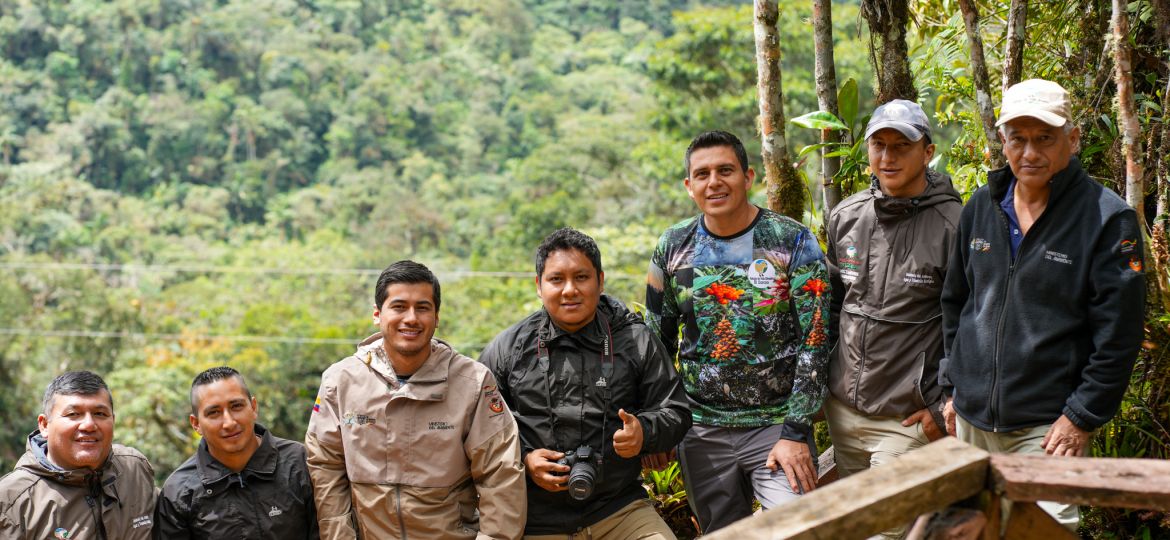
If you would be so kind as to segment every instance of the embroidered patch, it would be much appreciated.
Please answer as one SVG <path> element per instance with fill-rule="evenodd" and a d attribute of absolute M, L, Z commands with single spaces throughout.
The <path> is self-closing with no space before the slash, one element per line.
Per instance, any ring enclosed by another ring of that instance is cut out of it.
<path fill-rule="evenodd" d="M 455 426 L 445 421 L 432 421 L 428 423 L 428 430 L 451 430 L 455 429 Z"/>
<path fill-rule="evenodd" d="M 132 528 L 137 529 L 141 527 L 151 527 L 153 523 L 152 516 L 148 514 L 149 515 L 144 515 L 133 518 L 132 523 Z"/>
<path fill-rule="evenodd" d="M 1139 257 L 1135 255 L 1130 260 L 1128 264 L 1129 268 L 1135 272 L 1139 272 L 1139 273 L 1143 271 L 1143 266 L 1142 261 Z"/>
<path fill-rule="evenodd" d="M 489 402 L 489 408 L 492 412 L 499 413 L 503 412 L 504 407 L 502 401 L 499 396 L 492 396 Z"/>
<path fill-rule="evenodd" d="M 357 426 L 376 424 L 376 418 L 363 414 L 356 414 L 352 412 L 347 412 L 343 417 L 343 422 L 346 426 L 350 426 L 359 425 Z"/>
<path fill-rule="evenodd" d="M 987 240 L 980 238 L 973 238 L 970 243 L 970 249 L 973 251 L 983 253 L 989 252 L 991 249 L 991 244 Z"/>
<path fill-rule="evenodd" d="M 1062 253 L 1052 250 L 1046 250 L 1044 257 L 1047 261 L 1048 260 L 1069 265 L 1073 264 L 1071 258 L 1066 254 Z"/>
<path fill-rule="evenodd" d="M 772 287 L 775 281 L 776 273 L 775 269 L 769 261 L 762 259 L 755 259 L 749 267 L 748 272 L 748 279 L 751 284 L 757 288 L 763 289 L 767 289 Z"/>
<path fill-rule="evenodd" d="M 846 256 L 849 258 L 856 258 L 857 254 L 857 250 L 856 247 L 851 245 L 846 248 Z"/>
<path fill-rule="evenodd" d="M 911 285 L 933 285 L 937 283 L 933 275 L 923 274 L 911 272 L 907 272 L 903 279 L 904 283 Z"/>
<path fill-rule="evenodd" d="M 312 410 L 314 413 L 320 411 L 320 397 L 318 396 L 315 400 Z"/>
<path fill-rule="evenodd" d="M 67 540 L 72 538 L 72 534 L 68 530 L 59 527 L 54 530 L 54 538 L 61 540 Z"/>
<path fill-rule="evenodd" d="M 271 517 L 275 517 L 280 515 L 283 513 L 282 510 L 275 506 L 271 506 L 271 508 L 268 514 Z"/>
<path fill-rule="evenodd" d="M 1120 252 L 1124 254 L 1128 253 L 1132 253 L 1136 248 L 1137 242 L 1133 239 L 1123 239 L 1120 243 Z"/>

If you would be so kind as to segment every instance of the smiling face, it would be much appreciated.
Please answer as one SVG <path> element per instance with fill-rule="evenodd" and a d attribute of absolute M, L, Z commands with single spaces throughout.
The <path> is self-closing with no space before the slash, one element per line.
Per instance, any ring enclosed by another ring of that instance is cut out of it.
<path fill-rule="evenodd" d="M 58 466 L 66 470 L 86 468 L 96 470 L 105 462 L 112 448 L 114 419 L 110 395 L 104 390 L 92 395 L 54 395 L 49 415 L 42 414 L 38 418 L 38 425 L 41 434 L 47 441 L 49 459 Z"/>
<path fill-rule="evenodd" d="M 230 377 L 195 387 L 194 392 L 197 413 L 189 417 L 192 428 L 202 435 L 208 446 L 211 454 L 222 463 L 246 462 L 260 445 L 255 435 L 254 427 L 257 417 L 257 403 L 254 397 L 250 397 L 238 378 Z"/>
<path fill-rule="evenodd" d="M 536 278 L 537 291 L 546 310 L 556 325 L 567 332 L 575 332 L 590 323 L 594 318 L 603 288 L 604 273 L 599 273 L 586 255 L 576 248 L 550 252 L 546 260 L 543 274 Z"/>
<path fill-rule="evenodd" d="M 750 223 L 752 216 L 748 194 L 754 179 L 754 171 L 749 167 L 745 172 L 731 146 L 714 146 L 695 150 L 691 155 L 688 176 L 685 183 L 688 194 L 704 214 L 709 223 L 736 223 L 743 221 Z"/>
<path fill-rule="evenodd" d="M 386 286 L 386 298 L 382 306 L 373 312 L 374 321 L 381 329 L 384 340 L 384 349 L 393 361 L 401 361 L 405 364 L 420 363 L 429 356 L 431 339 L 435 332 L 439 320 L 438 311 L 433 298 L 433 286 L 429 283 L 392 283 Z"/>
<path fill-rule="evenodd" d="M 927 186 L 926 170 L 934 154 L 935 146 L 926 142 L 925 138 L 913 142 L 897 129 L 885 128 L 873 133 L 867 142 L 869 164 L 872 172 L 877 178 L 882 192 L 889 196 L 904 198 L 919 196 Z"/>
<path fill-rule="evenodd" d="M 1005 123 L 1000 134 L 1004 154 L 1015 177 L 1028 188 L 1043 189 L 1055 174 L 1067 168 L 1073 153 L 1079 145 L 1080 135 L 1079 127 L 1073 127 L 1067 134 L 1062 127 L 1052 126 L 1036 118 L 1024 116 L 1016 118 Z"/>

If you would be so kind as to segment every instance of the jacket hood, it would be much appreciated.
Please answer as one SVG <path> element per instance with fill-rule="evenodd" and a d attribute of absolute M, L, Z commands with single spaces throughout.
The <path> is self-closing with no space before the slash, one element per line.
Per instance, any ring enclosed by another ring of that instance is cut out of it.
<path fill-rule="evenodd" d="M 27 436 L 27 452 L 18 462 L 17 467 L 36 475 L 69 485 L 84 485 L 89 478 L 96 472 L 86 468 L 71 470 L 63 469 L 50 461 L 48 457 L 47 440 L 40 434 L 39 430 L 35 430 Z M 98 471 L 99 474 L 107 468 L 110 462 L 109 457 Z"/>
<path fill-rule="evenodd" d="M 962 203 L 961 197 L 952 184 L 951 178 L 945 174 L 928 168 L 926 173 L 927 185 L 923 193 L 915 197 L 903 198 L 886 196 L 880 189 L 876 177 L 871 175 L 871 182 L 870 191 L 874 201 L 878 219 L 883 220 L 912 215 L 924 209 L 947 202 L 955 202 Z"/>

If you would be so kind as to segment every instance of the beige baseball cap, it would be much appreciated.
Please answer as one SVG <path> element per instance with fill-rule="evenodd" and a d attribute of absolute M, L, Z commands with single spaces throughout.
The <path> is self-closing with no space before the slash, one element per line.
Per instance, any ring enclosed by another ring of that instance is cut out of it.
<path fill-rule="evenodd" d="M 996 123 L 997 128 L 1014 119 L 1022 117 L 1032 117 L 1054 127 L 1061 127 L 1072 119 L 1070 109 L 1068 92 L 1056 82 L 1039 79 L 1030 79 L 1016 84 L 1007 89 L 1003 95 L 1000 115 Z"/>

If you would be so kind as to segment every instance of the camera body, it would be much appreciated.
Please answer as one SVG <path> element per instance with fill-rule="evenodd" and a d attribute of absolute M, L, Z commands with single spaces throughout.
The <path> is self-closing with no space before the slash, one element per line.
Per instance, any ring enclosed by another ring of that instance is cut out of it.
<path fill-rule="evenodd" d="M 571 467 L 568 476 L 567 486 L 571 497 L 577 500 L 585 500 L 591 495 L 595 487 L 602 464 L 602 456 L 600 452 L 596 452 L 589 445 L 582 445 L 575 450 L 565 451 L 563 457 L 556 462 L 559 464 Z"/>

